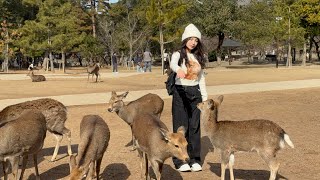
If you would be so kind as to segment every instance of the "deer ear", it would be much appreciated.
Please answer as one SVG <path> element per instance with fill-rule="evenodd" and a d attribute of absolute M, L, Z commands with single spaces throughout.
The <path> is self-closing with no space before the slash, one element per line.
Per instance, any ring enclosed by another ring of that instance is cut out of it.
<path fill-rule="evenodd" d="M 184 137 L 185 135 L 185 128 L 182 126 L 180 126 L 177 131 L 177 133 L 179 133 L 183 135 Z"/>
<path fill-rule="evenodd" d="M 127 98 L 125 97 L 127 96 L 129 92 L 127 91 L 121 95 L 123 98 Z"/>
<path fill-rule="evenodd" d="M 160 128 L 159 130 L 161 134 L 164 138 L 165 140 L 170 142 L 170 138 L 169 133 L 166 129 Z"/>
<path fill-rule="evenodd" d="M 117 96 L 117 95 L 115 91 L 112 91 L 112 96 Z"/>
<path fill-rule="evenodd" d="M 70 173 L 71 173 L 73 169 L 77 166 L 76 161 L 76 155 L 71 155 L 69 161 Z"/>
<path fill-rule="evenodd" d="M 224 97 L 223 95 L 222 95 L 220 95 L 217 99 L 220 105 L 223 101 Z"/>
<path fill-rule="evenodd" d="M 207 108 L 210 109 L 214 109 L 215 104 L 213 100 L 211 99 L 209 99 L 207 104 Z"/>

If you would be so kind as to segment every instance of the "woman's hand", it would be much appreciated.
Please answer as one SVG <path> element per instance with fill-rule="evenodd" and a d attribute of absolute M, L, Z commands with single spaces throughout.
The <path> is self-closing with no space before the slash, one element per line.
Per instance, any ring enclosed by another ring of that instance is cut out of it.
<path fill-rule="evenodd" d="M 181 69 L 180 68 L 177 72 L 177 77 L 182 79 L 185 78 L 185 74 L 183 70 Z"/>

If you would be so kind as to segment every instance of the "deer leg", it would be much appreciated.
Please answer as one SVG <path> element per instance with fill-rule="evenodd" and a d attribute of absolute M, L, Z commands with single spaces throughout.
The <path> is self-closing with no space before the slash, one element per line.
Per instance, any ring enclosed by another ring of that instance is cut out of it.
<path fill-rule="evenodd" d="M 96 165 L 96 179 L 99 180 L 100 169 L 102 160 L 102 156 L 101 158 L 97 160 Z"/>
<path fill-rule="evenodd" d="M 145 163 L 144 162 L 144 154 L 140 149 L 136 150 L 138 151 L 138 153 L 140 161 L 141 176 L 141 179 L 144 179 L 144 169 L 145 171 L 144 167 Z"/>
<path fill-rule="evenodd" d="M 86 180 L 92 180 L 93 178 L 95 163 L 95 161 L 93 161 L 89 167 L 89 172 L 87 174 Z"/>
<path fill-rule="evenodd" d="M 33 158 L 35 170 L 36 178 L 38 180 L 40 180 L 40 177 L 38 168 L 37 153 L 35 153 L 34 155 L 33 153 Z"/>
<path fill-rule="evenodd" d="M 136 144 L 133 132 L 132 130 L 132 126 L 129 127 L 131 127 L 132 137 L 132 151 L 136 150 Z"/>
<path fill-rule="evenodd" d="M 277 161 L 276 156 L 274 152 L 264 152 L 260 154 L 259 154 L 268 165 L 270 169 L 270 175 L 269 180 L 274 180 L 276 179 L 278 168 L 279 170 L 280 163 Z"/>
<path fill-rule="evenodd" d="M 67 143 L 68 151 L 68 155 L 71 156 L 72 155 L 71 142 L 71 131 L 69 129 L 65 128 L 64 128 L 62 132 L 63 135 L 67 136 L 68 144 Z"/>
<path fill-rule="evenodd" d="M 233 166 L 234 164 L 234 154 L 232 153 L 229 157 L 229 164 L 228 162 L 229 166 L 230 178 L 232 180 L 234 180 Z"/>
<path fill-rule="evenodd" d="M 89 81 L 90 72 L 89 74 L 88 72 L 88 77 L 87 81 Z"/>
<path fill-rule="evenodd" d="M 154 160 L 151 160 L 151 165 L 156 176 L 156 179 L 159 180 L 161 179 L 161 175 L 160 166 L 162 167 L 162 163 L 161 165 L 158 164 L 161 164 Z"/>
<path fill-rule="evenodd" d="M 9 160 L 11 164 L 12 170 L 13 179 L 18 179 L 18 175 L 19 163 L 19 156 L 17 156 L 9 158 Z"/>
<path fill-rule="evenodd" d="M 23 175 L 27 164 L 28 159 L 28 155 L 24 155 L 22 159 L 22 164 L 20 176 L 19 180 L 22 180 L 23 179 Z"/>
<path fill-rule="evenodd" d="M 227 165 L 228 165 L 230 154 L 228 151 L 222 151 L 221 154 L 221 180 L 224 180 L 225 178 L 225 173 Z M 233 180 L 235 179 L 231 179 L 232 178 L 231 176 L 231 172 L 230 174 L 230 179 L 232 180 Z"/>
<path fill-rule="evenodd" d="M 54 136 L 56 137 L 56 144 L 55 149 L 53 155 L 51 159 L 52 163 L 56 158 L 56 156 L 57 156 L 61 141 L 62 141 L 63 136 L 59 134 L 55 134 L 54 132 Z"/>
<path fill-rule="evenodd" d="M 9 166 L 7 161 L 3 161 L 2 164 L 3 166 L 4 180 L 7 180 L 8 178 L 8 176 Z"/>

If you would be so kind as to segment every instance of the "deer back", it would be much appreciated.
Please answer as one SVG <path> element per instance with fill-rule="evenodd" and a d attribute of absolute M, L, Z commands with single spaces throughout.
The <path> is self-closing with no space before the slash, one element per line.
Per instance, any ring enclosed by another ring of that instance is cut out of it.
<path fill-rule="evenodd" d="M 56 100 L 49 98 L 43 98 L 41 99 L 33 100 L 20 103 L 8 106 L 1 111 L 0 114 L 0 123 L 3 122 L 10 121 L 11 119 L 15 119 L 21 115 L 23 111 L 29 109 L 38 110 L 42 112 L 42 113 L 45 117 L 47 123 L 47 127 L 49 131 L 54 131 L 61 132 L 64 127 L 64 122 L 66 121 L 67 117 L 67 108 L 60 102 Z"/>
<path fill-rule="evenodd" d="M 108 104 L 108 111 L 110 112 L 114 112 L 118 113 L 119 116 L 130 125 L 132 124 L 133 119 L 137 114 L 146 113 L 150 113 L 160 117 L 161 114 L 163 110 L 164 102 L 158 95 L 149 93 L 135 100 L 130 102 L 126 105 L 123 101 L 126 97 L 129 92 L 125 92 L 125 93 L 119 95 L 114 91 L 112 91 L 112 94 Z"/>

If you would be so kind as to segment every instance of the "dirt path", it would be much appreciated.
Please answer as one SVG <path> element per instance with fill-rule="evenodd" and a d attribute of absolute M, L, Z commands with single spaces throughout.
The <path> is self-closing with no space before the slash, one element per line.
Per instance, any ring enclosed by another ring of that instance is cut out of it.
<path fill-rule="evenodd" d="M 221 107 L 220 120 L 242 120 L 260 118 L 272 120 L 284 128 L 295 145 L 294 149 L 286 148 L 278 153 L 278 158 L 281 163 L 278 178 L 294 180 L 315 180 L 320 179 L 320 139 L 318 138 L 320 130 L 320 113 L 319 109 L 320 105 L 319 87 L 320 69 L 252 69 L 244 70 L 210 69 L 206 78 L 209 92 L 209 98 L 215 98 L 217 94 L 224 94 L 225 98 Z M 87 82 L 86 77 L 78 78 L 53 78 L 44 83 L 32 83 L 28 80 L 0 80 L 1 91 L 0 98 L 1 104 L 7 99 L 30 98 L 52 96 L 58 97 L 62 95 L 67 102 L 68 96 L 83 94 L 89 95 L 78 99 L 70 99 L 68 103 L 77 102 L 87 104 L 99 102 L 103 104 L 68 106 L 68 119 L 65 125 L 72 131 L 72 150 L 77 153 L 77 147 L 80 140 L 79 133 L 80 122 L 83 116 L 89 114 L 98 114 L 108 123 L 111 133 L 111 140 L 101 166 L 101 179 L 121 180 L 125 179 L 132 180 L 140 179 L 139 159 L 136 152 L 130 152 L 130 146 L 131 134 L 129 126 L 125 123 L 115 114 L 106 111 L 106 102 L 111 91 L 130 91 L 128 101 L 149 92 L 166 95 L 163 89 L 165 76 L 159 75 L 156 68 L 154 73 L 135 74 L 131 76 L 108 78 L 103 76 L 103 82 L 95 83 Z M 180 173 L 176 171 L 170 159 L 165 162 L 162 179 L 179 180 L 183 179 L 190 180 L 198 179 L 205 180 L 220 179 L 220 166 L 219 153 L 211 150 L 208 137 L 202 136 L 202 147 L 203 171 L 198 173 Z M 59 160 L 55 162 L 49 162 L 55 145 L 55 138 L 48 132 L 44 147 L 39 156 L 39 169 L 42 180 L 67 179 L 69 171 L 66 143 L 64 138 L 62 142 L 63 147 L 59 151 Z M 235 157 L 235 164 L 234 171 L 236 179 L 269 179 L 269 168 L 256 153 L 237 153 Z M 172 130 L 171 113 L 171 98 L 165 98 L 165 105 L 161 120 Z M 35 179 L 33 165 L 29 162 L 28 168 L 25 173 L 25 179 Z M 0 171 L 0 179 L 2 176 L 2 171 Z M 261 92 L 250 92 L 259 90 Z"/>

